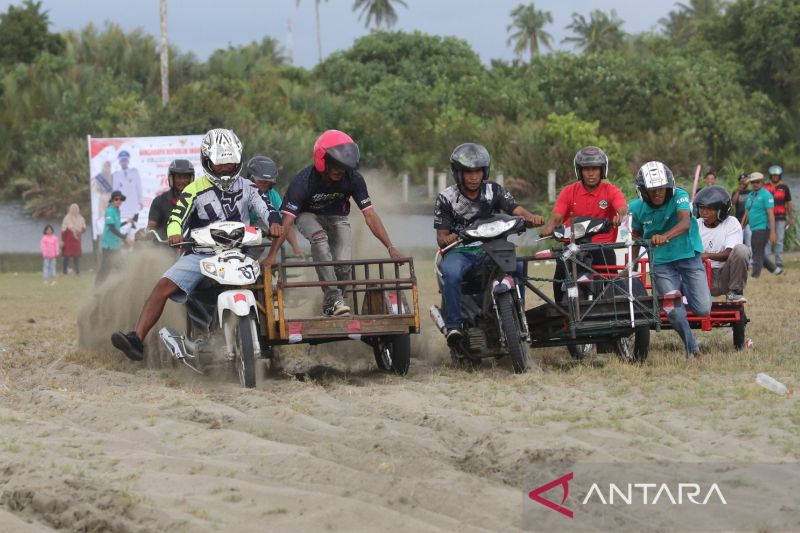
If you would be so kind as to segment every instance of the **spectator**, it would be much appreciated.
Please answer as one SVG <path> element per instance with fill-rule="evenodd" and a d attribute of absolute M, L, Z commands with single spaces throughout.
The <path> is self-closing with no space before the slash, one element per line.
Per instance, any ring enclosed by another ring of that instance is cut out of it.
<path fill-rule="evenodd" d="M 774 211 L 774 198 L 764 187 L 764 175 L 758 171 L 750 174 L 749 180 L 752 190 L 745 204 L 746 209 L 742 225 L 749 224 L 751 230 L 752 254 L 752 278 L 759 278 L 763 266 L 770 272 L 779 275 L 783 273 L 782 267 L 776 267 L 765 253 L 767 242 L 776 243 Z"/>
<path fill-rule="evenodd" d="M 58 240 L 55 236 L 53 227 L 49 224 L 44 227 L 43 236 L 40 241 L 40 247 L 43 259 L 43 279 L 45 285 L 55 285 L 56 269 L 56 259 L 59 254 L 59 245 Z"/>
<path fill-rule="evenodd" d="M 751 232 L 749 226 L 742 223 L 745 212 L 745 203 L 750 193 L 748 181 L 750 175 L 746 174 L 742 174 L 739 176 L 737 188 L 733 192 L 731 196 L 731 201 L 735 211 L 735 216 L 742 226 L 743 232 L 743 243 L 749 248 L 751 244 Z"/>
<path fill-rule="evenodd" d="M 61 236 L 63 248 L 62 254 L 63 258 L 62 273 L 67 276 L 68 270 L 68 265 L 71 258 L 73 262 L 73 268 L 76 276 L 80 274 L 80 258 L 82 254 L 81 243 L 81 238 L 86 229 L 86 223 L 80 213 L 78 204 L 71 204 L 65 217 L 63 218 L 61 228 Z"/>
<path fill-rule="evenodd" d="M 95 281 L 95 287 L 103 282 L 112 268 L 117 262 L 122 242 L 125 241 L 132 245 L 132 240 L 126 238 L 122 231 L 123 222 L 121 222 L 120 207 L 127 198 L 119 191 L 114 191 L 111 195 L 109 205 L 105 212 L 105 222 L 101 245 L 101 261 Z"/>
<path fill-rule="evenodd" d="M 716 174 L 712 171 L 710 171 L 705 174 L 705 183 L 704 187 L 709 187 L 715 185 L 717 179 Z"/>
<path fill-rule="evenodd" d="M 773 195 L 774 203 L 774 210 L 776 241 L 774 246 L 770 243 L 766 244 L 765 256 L 770 259 L 774 248 L 776 267 L 783 268 L 783 253 L 784 239 L 786 228 L 792 225 L 793 221 L 793 214 L 790 189 L 786 184 L 782 183 L 783 168 L 778 165 L 772 165 L 768 171 L 769 173 L 770 183 L 764 185 L 764 189 L 768 190 Z"/>
<path fill-rule="evenodd" d="M 632 218 L 631 229 L 633 237 L 650 239 L 652 246 L 652 275 L 656 294 L 663 299 L 662 306 L 672 327 L 682 339 L 687 359 L 703 357 L 699 346 L 693 335 L 686 316 L 686 308 L 682 305 L 672 305 L 671 297 L 680 291 L 686 299 L 688 307 L 698 316 L 708 316 L 711 306 L 711 298 L 704 266 L 701 257 L 703 246 L 697 225 L 691 216 L 689 195 L 685 190 L 675 187 L 674 176 L 667 166 L 657 161 L 651 161 L 642 166 L 636 175 L 635 182 L 640 198 L 630 203 L 630 211 Z M 634 249 L 634 255 L 638 255 L 638 249 Z"/>
<path fill-rule="evenodd" d="M 720 186 L 709 186 L 696 195 L 694 202 L 695 216 L 699 218 L 699 230 L 704 250 L 702 257 L 711 261 L 711 296 L 727 295 L 727 301 L 738 302 L 746 302 L 743 292 L 747 281 L 750 249 L 743 244 L 742 229 L 740 222 L 735 217 L 729 216 L 731 205 L 731 196 Z"/>

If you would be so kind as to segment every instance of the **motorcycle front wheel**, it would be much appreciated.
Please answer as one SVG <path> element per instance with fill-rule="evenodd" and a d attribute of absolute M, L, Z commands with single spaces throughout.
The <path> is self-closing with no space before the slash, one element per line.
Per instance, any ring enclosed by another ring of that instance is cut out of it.
<path fill-rule="evenodd" d="M 241 386 L 248 388 L 254 388 L 256 384 L 255 357 L 255 350 L 253 336 L 254 318 L 250 315 L 241 317 L 230 314 L 227 319 L 236 321 L 233 330 L 234 358 L 234 364 Z"/>
<path fill-rule="evenodd" d="M 509 291 L 498 295 L 496 299 L 497 306 L 502 328 L 506 341 L 507 348 L 510 356 L 513 370 L 516 373 L 523 373 L 527 370 L 528 362 L 527 346 L 523 341 L 521 337 L 521 329 L 518 315 L 512 295 Z"/>

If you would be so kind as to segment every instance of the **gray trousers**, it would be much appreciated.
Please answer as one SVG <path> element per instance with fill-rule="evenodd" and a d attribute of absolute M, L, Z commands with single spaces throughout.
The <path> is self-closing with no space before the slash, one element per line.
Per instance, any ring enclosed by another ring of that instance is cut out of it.
<path fill-rule="evenodd" d="M 304 212 L 297 217 L 295 223 L 300 233 L 311 242 L 311 251 L 314 261 L 351 260 L 352 256 L 352 239 L 351 228 L 348 216 L 320 215 Z M 320 281 L 326 281 L 347 280 L 351 279 L 351 265 L 315 267 Z M 323 287 L 324 297 L 324 306 L 331 306 L 337 299 L 342 298 L 342 290 L 336 287 Z"/>
<path fill-rule="evenodd" d="M 757 230 L 752 231 L 751 241 L 752 249 L 752 277 L 757 279 L 760 275 L 762 267 L 767 269 L 770 273 L 774 273 L 776 267 L 769 257 L 767 257 L 765 251 L 766 245 L 769 241 L 769 229 Z"/>
<path fill-rule="evenodd" d="M 712 296 L 718 296 L 726 294 L 732 291 L 743 293 L 748 277 L 748 267 L 751 253 L 749 248 L 743 244 L 738 244 L 732 249 L 727 261 L 725 261 L 723 268 L 712 268 L 712 279 L 711 292 Z"/>

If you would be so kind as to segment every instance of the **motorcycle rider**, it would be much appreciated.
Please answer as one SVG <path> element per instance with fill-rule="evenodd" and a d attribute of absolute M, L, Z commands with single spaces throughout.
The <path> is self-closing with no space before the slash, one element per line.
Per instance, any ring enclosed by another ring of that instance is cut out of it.
<path fill-rule="evenodd" d="M 270 268 L 275 262 L 279 249 L 295 221 L 300 232 L 311 244 L 311 251 L 314 261 L 350 260 L 352 247 L 351 229 L 348 217 L 350 212 L 350 197 L 354 198 L 365 219 L 367 225 L 375 236 L 386 248 L 392 258 L 403 258 L 403 254 L 394 247 L 370 199 L 363 176 L 357 170 L 360 160 L 359 147 L 348 134 L 337 130 L 327 130 L 318 137 L 313 147 L 313 164 L 301 170 L 292 180 L 284 197 L 281 212 L 283 216 L 283 235 L 275 240 L 264 263 L 265 268 Z M 348 314 L 351 308 L 344 301 L 342 290 L 337 287 L 325 287 L 324 291 L 323 315 L 336 316 Z M 350 280 L 351 265 L 315 267 L 320 281 Z"/>
<path fill-rule="evenodd" d="M 255 211 L 263 221 L 269 225 L 269 236 L 278 237 L 282 234 L 279 213 L 269 204 L 264 202 L 254 185 L 240 176 L 242 165 L 242 144 L 233 131 L 219 128 L 210 130 L 204 137 L 201 144 L 201 162 L 205 174 L 185 187 L 170 217 L 167 229 L 169 245 L 178 245 L 182 240 L 184 231 L 204 227 L 213 222 L 231 220 L 248 223 L 250 211 Z M 201 253 L 185 253 L 159 280 L 144 305 L 134 330 L 127 333 L 115 332 L 111 338 L 112 344 L 132 360 L 141 361 L 144 357 L 143 339 L 158 320 L 168 299 L 181 303 L 185 302 L 188 296 L 203 278 L 200 268 Z"/>
<path fill-rule="evenodd" d="M 523 217 L 529 227 L 544 225 L 544 218 L 539 215 L 534 215 L 518 204 L 511 194 L 496 182 L 488 181 L 491 159 L 488 150 L 482 145 L 469 142 L 457 146 L 450 157 L 450 166 L 455 183 L 439 194 L 434 206 L 434 225 L 438 247 L 444 248 L 458 240 L 460 232 L 474 221 L 503 211 L 511 215 Z M 446 334 L 448 345 L 455 346 L 463 340 L 461 305 L 461 282 L 468 273 L 482 264 L 488 257 L 480 248 L 480 241 L 452 248 L 444 257 L 440 268 L 442 275 Z"/>
<path fill-rule="evenodd" d="M 254 182 L 262 198 L 280 212 L 282 201 L 281 197 L 275 188 L 279 174 L 278 168 L 274 161 L 270 158 L 265 156 L 255 156 L 248 161 L 245 173 L 245 177 Z M 297 240 L 296 234 L 292 227 L 287 233 L 286 237 L 290 244 L 295 255 L 304 259 L 304 253 Z M 258 217 L 255 213 L 250 213 L 250 225 L 256 225 Z"/>
<path fill-rule="evenodd" d="M 701 256 L 704 251 L 697 224 L 692 218 L 689 196 L 685 190 L 676 187 L 673 173 L 663 162 L 651 161 L 642 166 L 637 173 L 635 183 L 640 198 L 630 203 L 632 237 L 637 239 L 643 237 L 650 240 L 653 247 L 651 261 L 655 292 L 661 297 L 676 291 L 682 292 L 691 310 L 698 316 L 708 316 L 711 306 L 711 299 L 704 265 Z M 671 306 L 671 300 L 662 301 L 662 306 L 673 328 L 683 340 L 687 359 L 703 357 L 699 346 L 691 331 L 686 315 L 686 308 L 682 305 Z M 638 256 L 638 247 L 634 247 L 634 256 Z M 634 262 L 634 269 L 638 268 L 638 262 Z"/>
<path fill-rule="evenodd" d="M 195 169 L 191 162 L 185 159 L 175 159 L 170 164 L 168 170 L 168 179 L 169 189 L 156 197 L 151 204 L 148 217 L 147 230 L 155 230 L 162 240 L 167 238 L 167 226 L 172 210 L 177 203 L 183 190 L 195 179 Z"/>
<path fill-rule="evenodd" d="M 608 219 L 612 224 L 612 231 L 594 235 L 590 241 L 594 243 L 614 243 L 617 239 L 617 228 L 627 214 L 628 207 L 622 192 L 618 187 L 607 181 L 608 173 L 608 158 L 603 150 L 594 146 L 586 146 L 576 153 L 573 166 L 577 182 L 567 186 L 560 192 L 554 206 L 550 220 L 541 233 L 542 237 L 552 235 L 554 228 L 561 224 L 568 224 L 574 216 L 583 216 Z M 591 251 L 593 264 L 612 265 L 616 264 L 616 256 L 613 249 L 599 249 Z M 555 302 L 560 303 L 564 295 L 563 281 L 554 281 L 553 286 Z M 563 280 L 566 275 L 564 262 L 557 260 L 554 280 Z"/>

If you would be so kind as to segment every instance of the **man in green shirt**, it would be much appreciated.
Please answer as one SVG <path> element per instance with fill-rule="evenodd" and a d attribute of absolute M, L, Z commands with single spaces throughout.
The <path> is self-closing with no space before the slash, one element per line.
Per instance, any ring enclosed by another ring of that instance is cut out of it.
<path fill-rule="evenodd" d="M 751 232 L 752 262 L 751 278 L 759 278 L 763 266 L 772 274 L 779 275 L 783 273 L 783 269 L 775 265 L 768 256 L 765 250 L 768 242 L 774 245 L 777 240 L 775 228 L 776 226 L 774 214 L 774 199 L 772 194 L 764 188 L 764 175 L 759 172 L 752 172 L 748 181 L 752 187 L 752 191 L 745 202 L 745 212 L 742 222 L 743 226 L 749 225 Z"/>
<path fill-rule="evenodd" d="M 691 204 L 687 192 L 675 186 L 674 176 L 666 165 L 656 160 L 645 164 L 638 171 L 635 182 L 640 198 L 631 202 L 629 210 L 632 216 L 632 233 L 634 238 L 650 239 L 652 245 L 651 270 L 656 294 L 663 298 L 681 291 L 686 299 L 688 307 L 698 316 L 708 316 L 711 306 L 711 297 L 704 265 L 701 256 L 704 250 L 697 225 L 691 214 Z M 699 346 L 693 335 L 686 316 L 686 308 L 682 305 L 672 306 L 670 298 L 662 301 L 663 308 L 671 324 L 684 343 L 687 359 L 702 357 Z"/>

